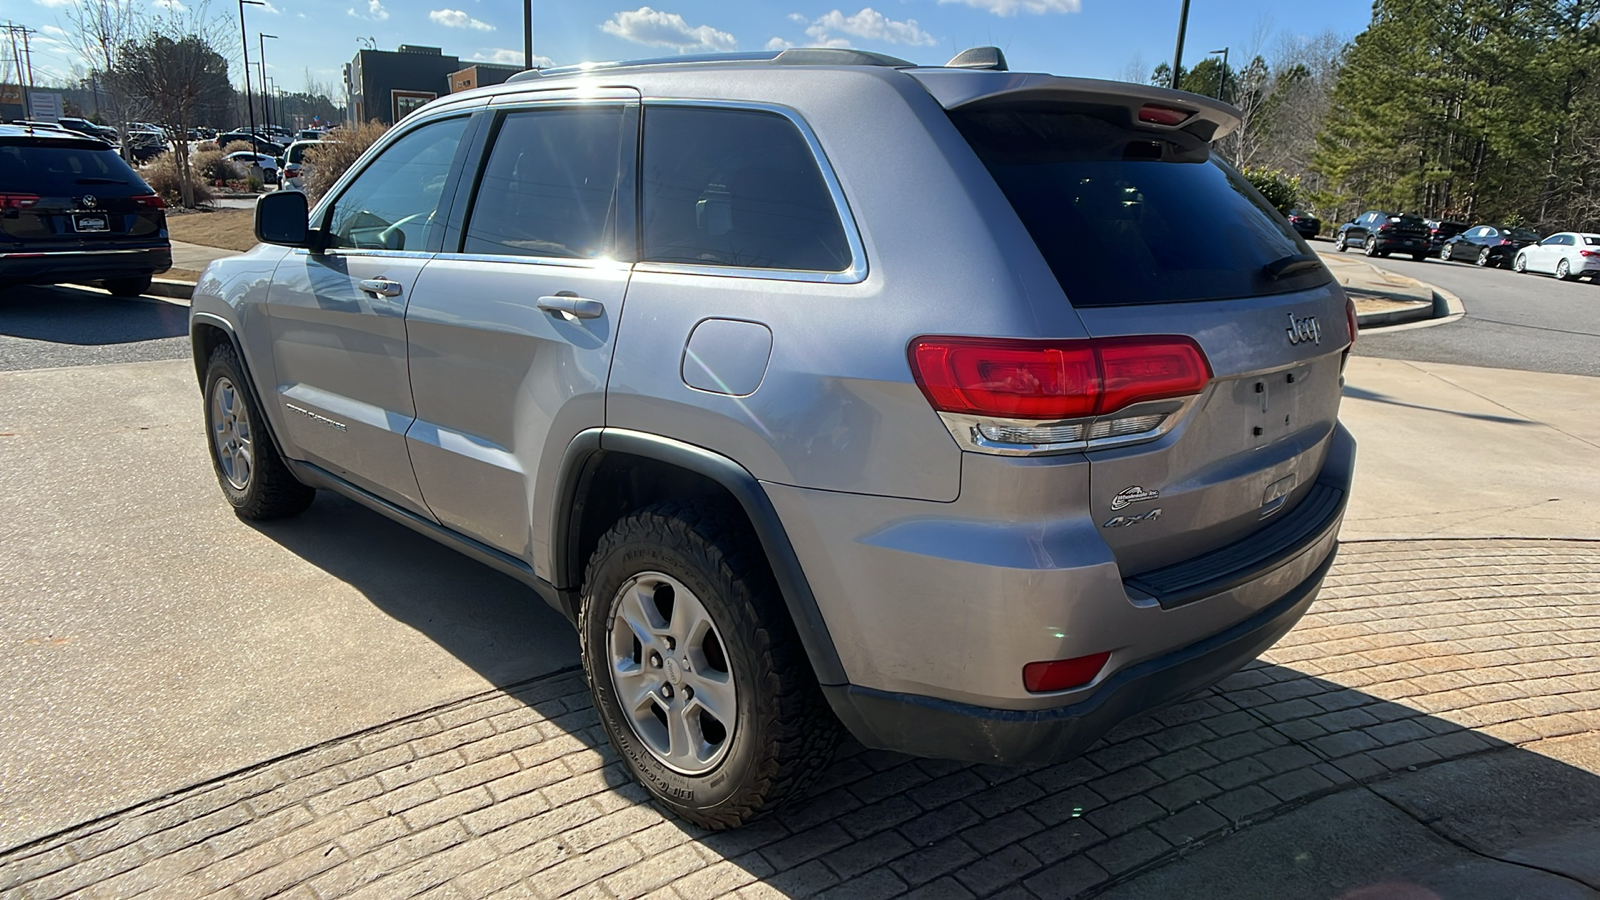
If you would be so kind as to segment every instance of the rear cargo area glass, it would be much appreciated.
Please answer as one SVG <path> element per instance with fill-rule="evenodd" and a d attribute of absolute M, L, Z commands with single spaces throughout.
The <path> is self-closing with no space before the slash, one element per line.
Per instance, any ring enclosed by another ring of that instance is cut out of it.
<path fill-rule="evenodd" d="M 152 192 L 141 178 L 113 151 L 83 146 L 80 141 L 68 147 L 41 142 L 0 144 L 0 191 L 29 193 L 45 196 L 73 196 L 84 193 L 125 196 Z"/>
<path fill-rule="evenodd" d="M 1010 202 L 1073 305 L 1085 307 L 1215 300 L 1284 293 L 1314 287 L 1332 278 L 1323 266 L 1291 266 L 1283 277 L 1273 278 L 1267 268 L 1288 258 L 1316 256 L 1281 215 L 1265 203 L 1235 170 L 1189 143 L 1188 149 L 1156 132 L 1131 126 L 1126 111 L 1026 106 L 954 111 L 951 117 Z"/>

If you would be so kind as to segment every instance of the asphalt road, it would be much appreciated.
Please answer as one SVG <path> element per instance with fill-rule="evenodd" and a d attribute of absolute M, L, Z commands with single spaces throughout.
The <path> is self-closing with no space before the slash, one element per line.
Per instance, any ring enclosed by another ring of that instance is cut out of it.
<path fill-rule="evenodd" d="M 1394 257 L 1376 261 L 1381 267 L 1450 290 L 1462 299 L 1467 315 L 1455 322 L 1425 328 L 1364 334 L 1357 345 L 1356 355 L 1565 374 L 1600 376 L 1600 283 L 1558 281 L 1554 278 L 1431 259 L 1421 262 Z"/>
<path fill-rule="evenodd" d="M 99 289 L 70 286 L 23 286 L 0 290 L 0 371 L 160 360 L 184 358 L 191 354 L 187 333 L 188 305 L 154 298 L 114 298 Z"/>

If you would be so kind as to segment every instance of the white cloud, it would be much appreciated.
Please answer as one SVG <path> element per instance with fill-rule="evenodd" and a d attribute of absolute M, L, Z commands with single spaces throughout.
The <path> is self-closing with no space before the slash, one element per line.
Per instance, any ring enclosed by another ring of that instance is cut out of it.
<path fill-rule="evenodd" d="M 152 0 L 152 6 L 162 9 L 175 12 L 179 12 L 186 9 L 185 5 L 179 0 Z"/>
<path fill-rule="evenodd" d="M 767 50 L 771 50 L 780 51 L 792 48 L 794 45 L 788 41 L 778 37 L 774 37 L 769 40 L 765 46 Z"/>
<path fill-rule="evenodd" d="M 486 62 L 504 65 L 522 65 L 524 61 L 524 52 L 518 49 L 488 48 L 478 50 L 467 60 L 478 62 Z M 535 55 L 533 61 L 536 68 L 548 68 L 556 65 L 550 57 Z"/>
<path fill-rule="evenodd" d="M 449 9 L 431 10 L 428 15 L 433 22 L 447 27 L 458 28 L 469 28 L 482 31 L 495 31 L 495 26 L 470 16 L 465 11 Z"/>
<path fill-rule="evenodd" d="M 34 0 L 34 2 L 42 6 L 55 8 L 71 5 L 75 0 Z"/>
<path fill-rule="evenodd" d="M 352 17 L 371 19 L 375 21 L 384 21 L 388 19 L 390 14 L 384 7 L 380 0 L 369 0 L 366 14 L 358 12 L 354 7 L 347 9 L 347 14 Z"/>
<path fill-rule="evenodd" d="M 986 10 L 998 16 L 1012 16 L 1020 12 L 1032 14 L 1067 13 L 1075 13 L 1081 9 L 1081 0 L 939 0 L 939 4 L 960 3 L 976 8 Z"/>
<path fill-rule="evenodd" d="M 889 43 L 928 46 L 936 43 L 932 35 L 922 30 L 914 18 L 898 22 L 867 6 L 859 12 L 848 16 L 836 9 L 811 22 L 806 29 L 806 34 L 821 46 L 849 46 L 848 40 L 833 36 L 837 32 L 866 40 Z"/>
<path fill-rule="evenodd" d="M 656 10 L 644 5 L 637 10 L 618 12 L 600 26 L 607 33 L 645 46 L 670 47 L 682 52 L 693 50 L 706 51 L 736 49 L 737 43 L 734 36 L 706 25 L 690 27 L 680 15 Z"/>
<path fill-rule="evenodd" d="M 45 34 L 60 38 L 66 38 L 70 35 L 63 29 L 54 25 L 41 25 L 40 30 Z"/>

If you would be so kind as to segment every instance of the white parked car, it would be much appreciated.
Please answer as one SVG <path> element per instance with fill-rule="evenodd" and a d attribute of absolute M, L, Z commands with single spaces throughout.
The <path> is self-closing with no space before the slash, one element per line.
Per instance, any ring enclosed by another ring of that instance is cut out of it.
<path fill-rule="evenodd" d="M 258 154 L 247 151 L 237 151 L 228 155 L 224 158 L 232 163 L 243 172 L 248 172 L 253 161 L 262 168 L 263 180 L 264 184 L 279 184 L 279 165 L 276 158 L 267 154 Z"/>
<path fill-rule="evenodd" d="M 283 184 L 286 189 L 303 190 L 305 179 L 310 170 L 305 160 L 306 151 L 322 143 L 338 143 L 318 140 L 297 140 L 286 148 L 284 156 Z"/>
<path fill-rule="evenodd" d="M 1559 279 L 1568 281 L 1588 274 L 1595 283 L 1600 283 L 1600 234 L 1571 232 L 1560 232 L 1519 250 L 1512 267 L 1519 272 L 1536 272 L 1553 274 Z"/>

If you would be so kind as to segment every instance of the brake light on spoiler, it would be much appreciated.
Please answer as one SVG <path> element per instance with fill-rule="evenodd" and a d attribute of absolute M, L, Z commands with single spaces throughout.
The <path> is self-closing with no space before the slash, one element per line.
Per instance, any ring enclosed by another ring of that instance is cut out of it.
<path fill-rule="evenodd" d="M 1170 428 L 1189 401 L 1200 394 L 1213 376 L 1208 362 L 1196 341 L 1184 336 L 1148 336 L 1049 341 L 997 338 L 926 336 L 912 341 L 908 355 L 917 385 L 966 449 L 1011 455 L 1036 455 L 1154 439 Z"/>

